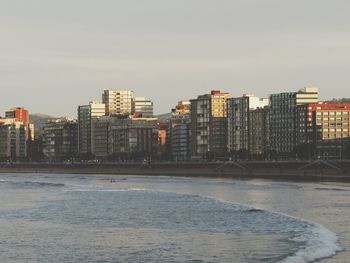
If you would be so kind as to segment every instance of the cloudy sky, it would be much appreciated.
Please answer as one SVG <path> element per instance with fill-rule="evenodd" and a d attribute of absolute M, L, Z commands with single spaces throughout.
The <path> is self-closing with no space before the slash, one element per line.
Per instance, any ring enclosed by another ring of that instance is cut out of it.
<path fill-rule="evenodd" d="M 101 97 L 102 90 L 110 88 L 133 89 L 137 95 L 150 97 L 155 103 L 155 113 L 166 113 L 178 100 L 192 98 L 199 94 L 207 93 L 212 89 L 219 89 L 230 92 L 233 97 L 250 91 L 262 97 L 275 92 L 294 91 L 305 86 L 319 86 L 321 99 L 332 97 L 350 97 L 350 0 L 123 0 L 0 0 L 0 116 L 10 106 L 24 106 L 32 112 L 46 113 L 58 116 L 75 116 L 77 106 Z"/>

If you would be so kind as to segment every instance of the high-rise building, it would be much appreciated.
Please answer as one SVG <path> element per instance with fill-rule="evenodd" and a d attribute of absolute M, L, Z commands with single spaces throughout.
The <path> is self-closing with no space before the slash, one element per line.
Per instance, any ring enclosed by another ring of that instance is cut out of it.
<path fill-rule="evenodd" d="M 269 145 L 271 151 L 281 155 L 290 155 L 295 150 L 296 144 L 296 114 L 297 106 L 307 104 L 314 103 L 318 103 L 318 88 L 307 87 L 302 89 L 297 92 L 289 92 L 285 93 L 273 94 L 270 97 L 269 123 L 270 127 L 270 147 Z"/>
<path fill-rule="evenodd" d="M 269 128 L 268 117 L 269 107 L 265 106 L 264 108 L 259 108 L 250 110 L 249 115 L 249 152 L 252 158 L 257 158 L 268 157 L 269 141 Z"/>
<path fill-rule="evenodd" d="M 13 118 L 11 119 L 0 119 L 0 160 L 6 160 L 13 161 L 24 160 L 27 156 L 27 143 L 28 125 L 25 125 L 24 122 L 17 120 Z"/>
<path fill-rule="evenodd" d="M 108 132 L 109 124 L 108 120 L 109 116 L 98 118 L 93 118 L 91 124 L 91 152 L 94 157 L 100 159 L 104 159 L 108 157 L 109 156 L 108 147 L 108 139 L 109 141 Z"/>
<path fill-rule="evenodd" d="M 159 148 L 158 149 L 159 153 L 164 154 L 167 150 L 167 144 L 166 146 L 167 138 L 167 129 L 159 129 L 158 127 L 158 144 Z"/>
<path fill-rule="evenodd" d="M 197 99 L 191 100 L 191 146 L 192 156 L 195 158 L 217 158 L 225 155 L 227 150 L 227 100 L 230 93 L 225 93 L 215 90 L 208 94 L 198 96 Z"/>
<path fill-rule="evenodd" d="M 138 119 L 120 118 L 113 116 L 106 116 L 93 120 L 92 129 L 92 153 L 99 159 L 104 159 L 108 158 L 113 159 L 130 159 L 147 157 L 157 152 L 158 144 L 158 140 L 157 121 L 154 119 Z"/>
<path fill-rule="evenodd" d="M 252 141 L 249 140 L 257 139 L 259 135 L 253 132 L 252 124 L 250 120 L 254 110 L 261 108 L 267 107 L 269 103 L 269 100 L 265 98 L 260 98 L 256 97 L 252 94 L 246 94 L 241 97 L 233 98 L 228 99 L 228 150 L 233 154 L 239 154 L 241 157 L 248 158 L 249 154 L 253 154 L 252 150 L 249 146 L 253 146 Z M 265 131 L 260 130 L 262 136 Z M 254 129 L 257 133 L 259 131 Z"/>
<path fill-rule="evenodd" d="M 25 109 L 21 107 L 14 107 L 16 108 L 11 108 L 10 110 L 5 112 L 5 117 L 8 118 L 12 118 L 17 120 L 15 121 L 19 121 L 24 123 L 24 125 L 28 125 L 29 123 L 29 114 L 28 110 Z"/>
<path fill-rule="evenodd" d="M 134 92 L 130 90 L 124 90 L 110 89 L 108 90 L 104 90 L 104 92 L 102 96 L 102 101 L 105 105 L 106 113 L 106 115 L 132 115 L 134 112 Z"/>
<path fill-rule="evenodd" d="M 176 123 L 178 121 L 182 122 L 182 119 L 190 120 L 191 106 L 191 102 L 189 101 L 181 100 L 183 101 L 179 101 L 177 105 L 171 111 L 171 119 L 173 123 Z"/>
<path fill-rule="evenodd" d="M 34 139 L 34 126 L 31 122 L 30 124 L 29 115 L 29 111 L 21 107 L 15 107 L 5 112 L 5 117 L 9 119 L 13 119 L 17 121 L 18 122 L 22 122 L 26 127 L 26 141 L 33 141 Z"/>
<path fill-rule="evenodd" d="M 228 150 L 232 153 L 236 153 L 239 151 L 246 151 L 248 154 L 249 148 L 248 150 L 249 140 L 249 97 L 244 95 L 243 97 L 233 98 L 228 98 Z"/>
<path fill-rule="evenodd" d="M 109 153 L 112 155 L 125 154 L 138 155 L 136 154 L 143 155 L 145 157 L 157 152 L 158 144 L 158 140 L 157 136 L 158 134 L 156 121 L 138 120 L 120 119 L 111 122 L 108 129 L 109 133 Z"/>
<path fill-rule="evenodd" d="M 158 151 L 161 156 L 165 156 L 168 151 L 168 149 L 167 149 L 169 145 L 167 145 L 167 141 L 169 141 L 170 140 L 166 137 L 169 136 L 169 133 L 167 132 L 170 127 L 170 124 L 168 120 L 158 120 L 157 126 L 158 132 Z"/>
<path fill-rule="evenodd" d="M 308 155 L 303 157 L 309 157 L 309 158 L 315 155 L 324 157 L 325 158 L 340 158 L 344 149 L 350 144 L 350 104 L 318 103 L 320 104 L 306 104 L 297 107 L 297 145 L 300 153 L 305 155 L 306 151 Z"/>
<path fill-rule="evenodd" d="M 49 161 L 62 161 L 69 160 L 77 156 L 78 142 L 78 126 L 76 120 L 60 119 L 53 121 L 49 121 L 43 128 L 42 148 L 43 152 L 44 158 Z"/>
<path fill-rule="evenodd" d="M 179 124 L 175 125 L 172 129 L 171 146 L 171 155 L 173 160 L 180 161 L 188 160 L 190 156 L 190 124 L 188 123 L 181 123 L 183 124 Z"/>
<path fill-rule="evenodd" d="M 105 104 L 99 101 L 92 101 L 87 105 L 83 105 L 78 107 L 78 151 L 81 156 L 89 157 L 91 154 L 91 131 L 92 119 L 101 117 L 105 115 Z"/>
<path fill-rule="evenodd" d="M 172 109 L 169 128 L 167 131 L 167 146 L 170 153 L 170 156 L 173 160 L 180 161 L 189 159 L 190 155 L 190 134 L 191 126 L 190 128 L 191 118 L 191 101 L 179 101 L 175 108 Z"/>
<path fill-rule="evenodd" d="M 27 158 L 30 151 L 28 149 L 34 139 L 34 125 L 29 122 L 29 111 L 21 107 L 15 107 L 5 112 L 6 119 L 0 119 L 0 125 L 3 125 L 7 127 L 2 127 L 3 131 L 7 129 L 7 134 L 10 136 L 3 140 L 11 141 L 11 145 L 6 149 L 4 147 L 3 151 L 10 153 L 6 158 L 13 160 L 23 160 Z M 2 134 L 5 135 L 5 133 Z"/>
<path fill-rule="evenodd" d="M 153 103 L 151 100 L 144 97 L 135 97 L 133 110 L 135 111 L 133 112 L 135 116 L 140 117 L 146 118 L 149 117 L 153 117 Z"/>

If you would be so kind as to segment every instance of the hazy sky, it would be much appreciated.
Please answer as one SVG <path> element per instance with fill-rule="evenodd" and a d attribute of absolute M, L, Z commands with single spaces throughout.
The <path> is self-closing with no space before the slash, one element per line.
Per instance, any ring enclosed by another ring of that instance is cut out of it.
<path fill-rule="evenodd" d="M 146 96 L 155 101 L 155 113 L 168 112 L 178 100 L 193 98 L 200 94 L 207 93 L 212 89 L 219 89 L 230 92 L 233 97 L 250 91 L 262 97 L 275 92 L 294 91 L 305 86 L 319 86 L 321 99 L 329 97 L 350 97 L 350 0 L 344 0 L 124 0 L 0 0 L 0 116 L 10 106 L 23 106 L 34 112 L 75 117 L 77 105 L 85 104 L 94 99 L 100 99 L 103 89 L 111 88 L 132 89 L 139 96 Z"/>

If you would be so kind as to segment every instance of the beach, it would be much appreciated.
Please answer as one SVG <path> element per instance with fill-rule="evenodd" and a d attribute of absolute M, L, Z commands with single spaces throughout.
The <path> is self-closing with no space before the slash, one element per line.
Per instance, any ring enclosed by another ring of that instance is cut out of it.
<path fill-rule="evenodd" d="M 11 173 L 0 175 L 0 191 L 1 253 L 6 262 L 145 262 L 312 262 L 316 260 L 327 263 L 335 263 L 346 262 L 349 257 L 350 233 L 348 228 L 350 215 L 350 185 L 346 183 L 326 182 L 297 182 L 255 179 L 247 180 L 238 180 L 222 178 L 120 175 L 86 174 L 49 174 Z"/>

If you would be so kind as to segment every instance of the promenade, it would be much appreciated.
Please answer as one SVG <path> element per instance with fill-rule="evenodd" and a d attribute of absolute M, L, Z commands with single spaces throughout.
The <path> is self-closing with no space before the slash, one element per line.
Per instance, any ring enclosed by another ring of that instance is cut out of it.
<path fill-rule="evenodd" d="M 45 174 L 49 173 L 60 174 L 100 174 L 123 175 L 165 176 L 200 177 L 216 178 L 220 177 L 224 178 L 245 179 L 267 179 L 297 181 L 323 181 L 350 182 L 350 161 L 332 161 L 317 160 L 313 161 L 259 161 L 229 162 L 195 163 L 184 162 L 180 163 L 164 162 L 158 162 L 149 164 L 141 163 L 43 163 L 0 163 L 0 173 L 41 173 Z"/>

